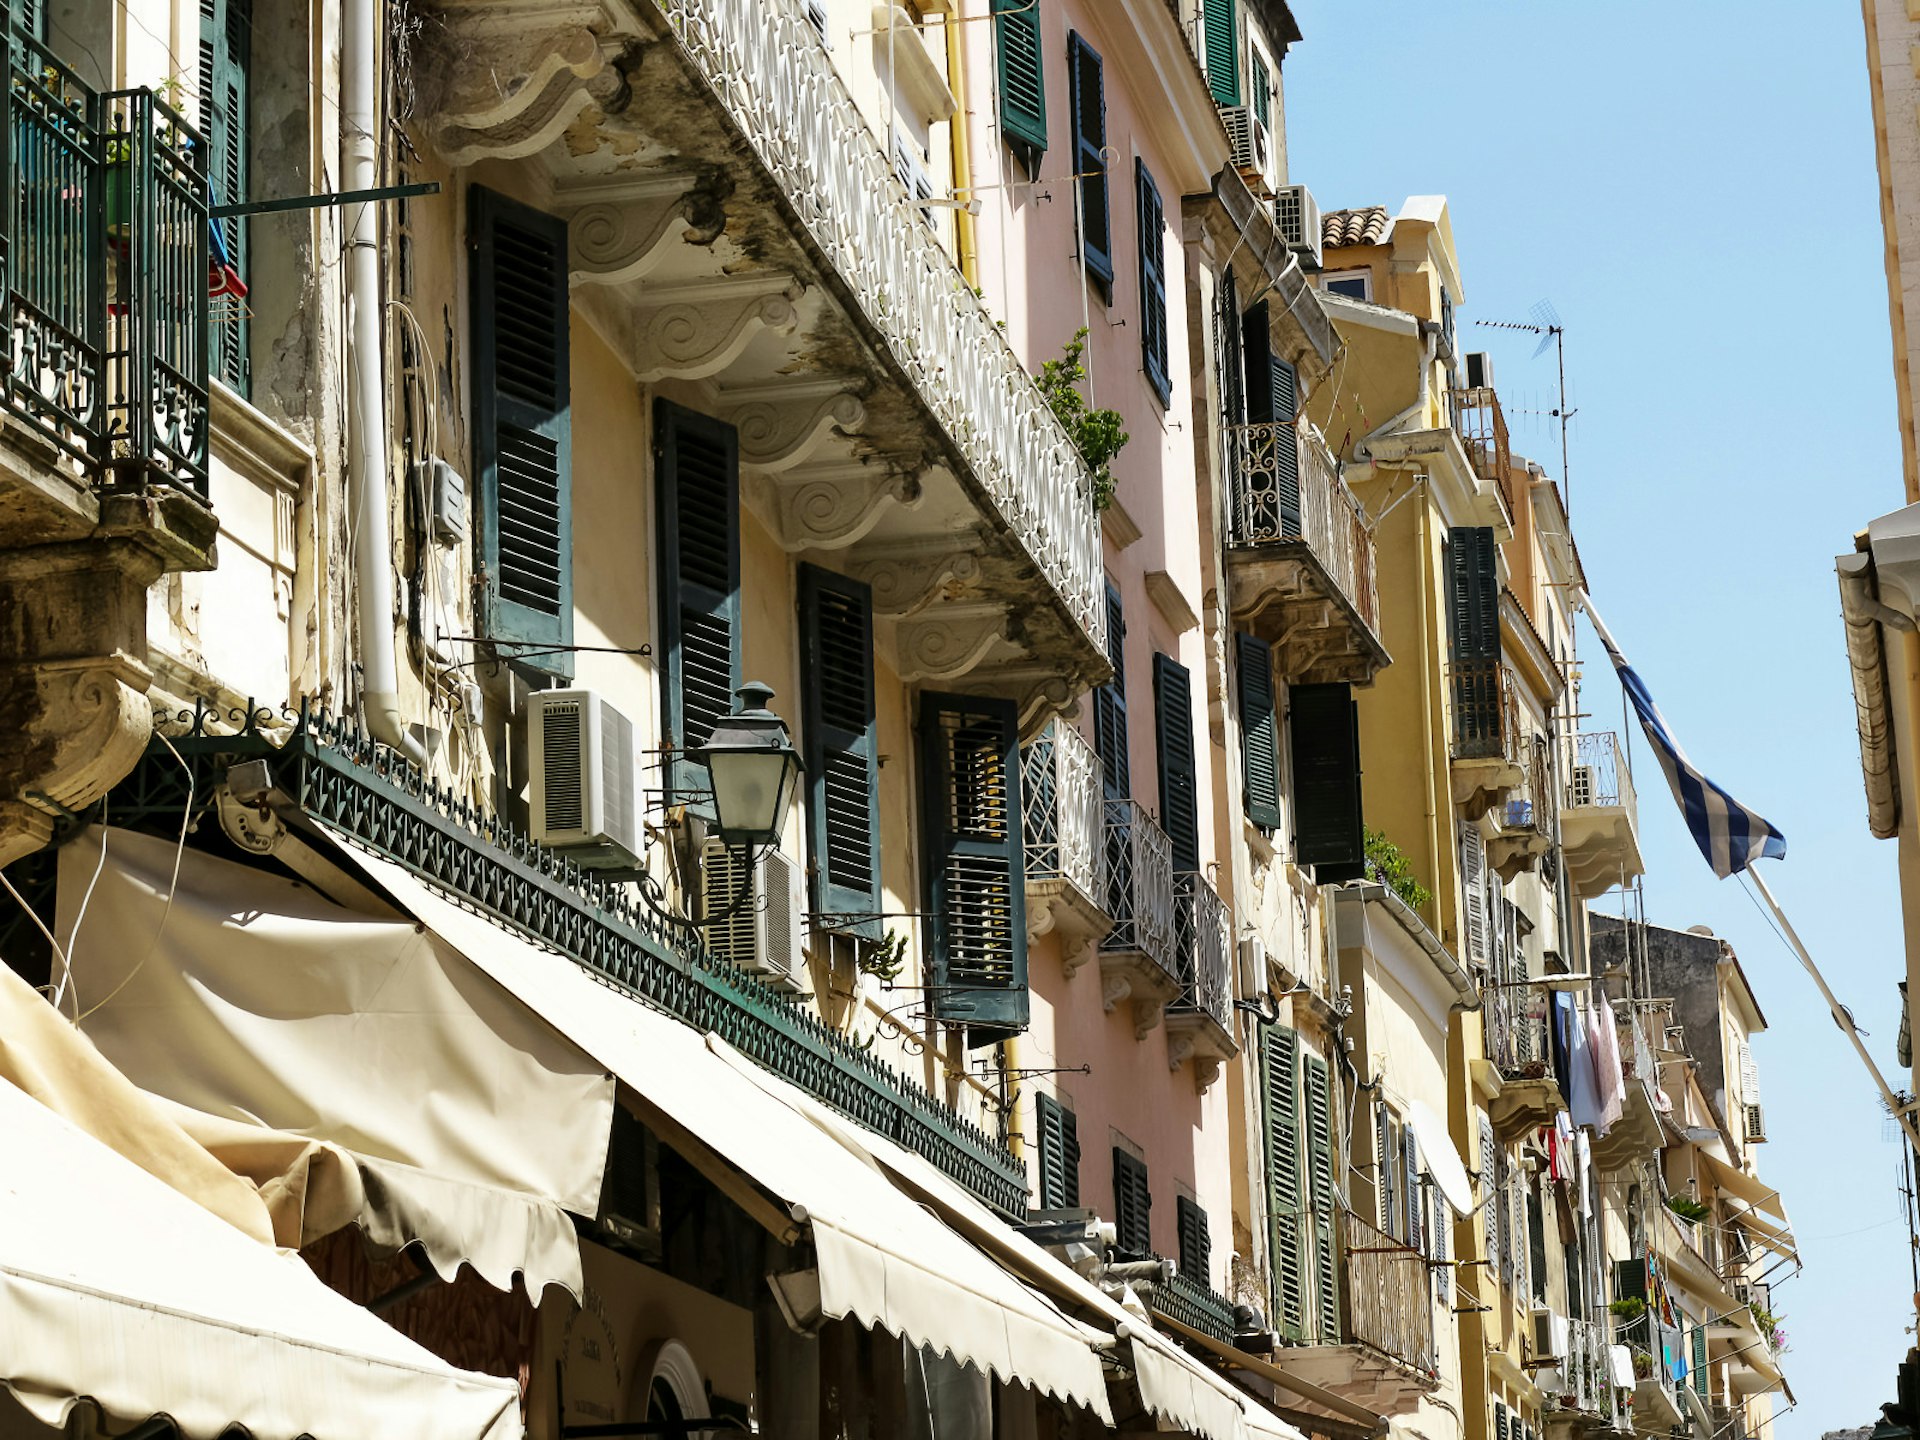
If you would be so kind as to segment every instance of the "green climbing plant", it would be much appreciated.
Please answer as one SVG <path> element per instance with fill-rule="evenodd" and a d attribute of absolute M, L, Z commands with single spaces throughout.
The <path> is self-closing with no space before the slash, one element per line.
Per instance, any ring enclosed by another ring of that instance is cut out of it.
<path fill-rule="evenodd" d="M 1063 350 L 1060 359 L 1044 361 L 1035 383 L 1068 433 L 1093 477 L 1095 510 L 1104 510 L 1112 501 L 1115 482 L 1109 465 L 1131 439 L 1117 410 L 1089 408 L 1082 390 L 1086 377 L 1083 359 L 1089 330 L 1082 326 Z"/>
<path fill-rule="evenodd" d="M 1431 900 L 1431 893 L 1414 875 L 1411 865 L 1399 848 L 1380 831 L 1367 829 L 1365 833 L 1365 861 L 1368 878 L 1385 885 L 1412 909 L 1419 910 Z"/>

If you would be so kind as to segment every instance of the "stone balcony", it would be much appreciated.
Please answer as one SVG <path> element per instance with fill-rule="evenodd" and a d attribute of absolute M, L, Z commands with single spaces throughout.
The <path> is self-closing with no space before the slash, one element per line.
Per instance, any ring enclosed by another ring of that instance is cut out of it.
<path fill-rule="evenodd" d="M 1424 1398 L 1441 1388 L 1431 1285 L 1425 1261 L 1418 1253 L 1348 1212 L 1344 1218 L 1341 1297 L 1344 1343 L 1290 1348 L 1284 1353 L 1287 1372 L 1388 1418 L 1415 1413 Z"/>
<path fill-rule="evenodd" d="M 1576 898 L 1584 900 L 1629 883 L 1643 873 L 1644 867 L 1637 835 L 1637 803 L 1631 774 L 1619 736 L 1610 732 L 1580 734 L 1573 743 L 1561 820 L 1562 843 L 1570 885 Z"/>
<path fill-rule="evenodd" d="M 1500 1081 L 1497 1092 L 1488 1100 L 1488 1112 L 1500 1144 L 1510 1144 L 1544 1124 L 1552 1124 L 1555 1115 L 1567 1105 L 1554 1069 L 1550 1036 L 1550 1000 L 1544 987 L 1511 984 L 1483 989 L 1483 1019 L 1488 1057 Z"/>
<path fill-rule="evenodd" d="M 1450 779 L 1452 798 L 1466 819 L 1475 820 L 1495 810 L 1505 818 L 1508 803 L 1527 781 L 1526 761 L 1530 748 L 1521 723 L 1513 675 L 1498 658 L 1454 662 L 1447 668 L 1451 709 Z"/>
<path fill-rule="evenodd" d="M 834 564 L 871 582 L 881 638 L 903 679 L 1015 699 L 1028 737 L 1106 673 L 1101 536 L 1086 467 L 1029 376 L 901 183 L 799 0 L 617 0 L 558 8 L 541 0 L 441 0 L 420 58 L 422 126 L 442 161 L 457 169 L 498 161 L 527 168 L 569 224 L 573 310 L 616 350 L 634 376 L 736 426 L 740 437 L 743 499 L 790 553 L 836 552 Z"/>

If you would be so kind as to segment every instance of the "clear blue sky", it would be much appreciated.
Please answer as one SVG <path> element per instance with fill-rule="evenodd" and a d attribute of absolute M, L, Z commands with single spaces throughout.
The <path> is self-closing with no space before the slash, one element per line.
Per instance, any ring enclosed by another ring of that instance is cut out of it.
<path fill-rule="evenodd" d="M 1596 602 L 1697 764 L 1788 834 L 1790 857 L 1765 873 L 1891 1077 L 1901 959 L 1893 846 L 1869 838 L 1832 564 L 1860 525 L 1902 503 L 1876 175 L 1860 11 L 1842 0 L 1540 3 L 1536 0 L 1293 0 L 1305 39 L 1284 62 L 1290 170 L 1328 208 L 1448 195 L 1465 284 L 1463 347 L 1490 350 L 1517 447 L 1558 472 L 1558 440 L 1549 420 L 1514 413 L 1553 405 L 1552 354 L 1531 361 L 1532 340 L 1473 327 L 1473 318 L 1526 320 L 1535 302 L 1550 298 L 1565 323 L 1573 404 L 1571 515 Z M 1776 1440 L 1802 1440 L 1875 1421 L 1909 1343 L 1911 1278 L 1896 1182 L 1899 1156 L 1865 1077 L 1807 980 L 1734 881 L 1718 882 L 1697 855 L 1642 742 L 1637 750 L 1648 918 L 1678 928 L 1703 922 L 1734 943 L 1772 1026 L 1756 1045 L 1772 1140 L 1762 1153 L 1763 1174 L 1783 1188 L 1802 1243 L 1805 1273 L 1774 1291 L 1791 1338 L 1787 1373 L 1801 1403 L 1776 1423 Z M 1590 728 L 1619 729 L 1619 693 L 1590 634 L 1581 640 Z"/>

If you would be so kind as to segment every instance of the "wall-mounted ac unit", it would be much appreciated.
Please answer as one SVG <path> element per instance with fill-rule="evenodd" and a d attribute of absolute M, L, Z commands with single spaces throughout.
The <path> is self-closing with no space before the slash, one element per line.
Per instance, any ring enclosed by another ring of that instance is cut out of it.
<path fill-rule="evenodd" d="M 1493 387 L 1495 383 L 1491 355 L 1486 352 L 1468 352 L 1464 357 L 1467 388 Z"/>
<path fill-rule="evenodd" d="M 1745 1138 L 1747 1143 L 1763 1143 L 1767 1141 L 1762 1105 L 1756 1104 L 1745 1104 Z"/>
<path fill-rule="evenodd" d="M 1531 1312 L 1531 1334 L 1532 1358 L 1536 1363 L 1561 1359 L 1555 1344 L 1553 1321 L 1553 1312 L 1546 1306 L 1535 1306 Z"/>
<path fill-rule="evenodd" d="M 632 723 L 592 689 L 562 689 L 534 693 L 528 705 L 528 748 L 531 759 L 530 809 L 532 837 L 536 842 L 565 852 L 568 858 L 587 867 L 630 869 L 638 866 L 642 844 Z"/>
<path fill-rule="evenodd" d="M 708 952 L 758 976 L 771 985 L 788 990 L 801 990 L 805 962 L 803 944 L 804 915 L 802 874 L 799 864 L 775 849 L 762 852 L 750 873 L 743 864 L 744 852 L 712 838 L 702 847 L 703 914 L 721 916 L 701 928 Z M 751 898 L 736 908 L 744 886 L 751 886 Z"/>
<path fill-rule="evenodd" d="M 1316 201 L 1305 185 L 1292 185 L 1279 188 L 1275 201 L 1275 220 L 1284 242 L 1301 257 L 1303 265 L 1316 271 L 1321 268 L 1323 252 L 1320 210 Z"/>
<path fill-rule="evenodd" d="M 1250 105 L 1220 107 L 1219 112 L 1228 136 L 1232 163 L 1242 171 L 1251 170 L 1266 174 L 1271 153 L 1271 139 L 1267 125 L 1261 121 Z"/>
<path fill-rule="evenodd" d="M 1574 808 L 1591 806 L 1597 803 L 1598 789 L 1598 776 L 1595 766 L 1573 766 L 1568 789 L 1568 806 Z"/>

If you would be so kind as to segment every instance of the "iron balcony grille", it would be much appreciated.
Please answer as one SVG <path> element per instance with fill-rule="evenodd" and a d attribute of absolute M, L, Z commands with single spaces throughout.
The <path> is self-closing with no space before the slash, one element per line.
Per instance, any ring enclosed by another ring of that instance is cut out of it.
<path fill-rule="evenodd" d="M 1515 502 L 1511 474 L 1511 454 L 1507 427 L 1496 391 L 1490 386 L 1456 388 L 1450 391 L 1453 424 L 1476 474 L 1496 487 L 1509 516 L 1515 515 Z"/>
<path fill-rule="evenodd" d="M 1483 996 L 1488 1057 L 1504 1080 L 1531 1080 L 1551 1077 L 1554 1069 L 1550 1036 L 1551 1000 L 1543 987 L 1509 986 L 1489 989 Z"/>
<path fill-rule="evenodd" d="M 1207 1015 L 1223 1030 L 1231 1030 L 1230 966 L 1232 955 L 1231 917 L 1225 903 L 1203 873 L 1185 871 L 1174 876 L 1175 951 L 1181 990 L 1170 1010 Z"/>
<path fill-rule="evenodd" d="M 1432 1373 L 1437 1363 L 1431 1287 L 1425 1259 L 1416 1251 L 1381 1232 L 1349 1210 L 1343 1220 L 1345 1242 L 1343 1300 L 1346 1312 L 1344 1332 L 1348 1340 L 1365 1345 L 1423 1374 Z"/>
<path fill-rule="evenodd" d="M 1097 755 L 1076 729 L 1056 719 L 1023 751 L 1023 784 L 1025 873 L 1028 881 L 1063 879 L 1095 905 L 1103 900 L 1103 770 Z"/>
<path fill-rule="evenodd" d="M 1155 820 L 1134 800 L 1105 800 L 1105 910 L 1114 923 L 1100 944 L 1103 951 L 1139 953 L 1177 980 L 1175 953 L 1174 883 L 1171 841 Z"/>
<path fill-rule="evenodd" d="M 1600 807 L 1622 807 L 1632 810 L 1636 804 L 1632 779 L 1618 735 L 1611 732 L 1581 733 L 1574 738 L 1572 759 L 1568 771 L 1566 803 L 1569 808 Z"/>
<path fill-rule="evenodd" d="M 1234 1332 L 1232 1302 L 1202 1282 L 1176 1269 L 1167 1285 L 1149 1281 L 1136 1284 L 1136 1290 L 1147 1309 L 1224 1342 L 1231 1342 Z"/>
<path fill-rule="evenodd" d="M 1480 661 L 1455 661 L 1449 667 L 1453 729 L 1453 757 L 1460 760 L 1503 759 L 1519 762 L 1524 745 L 1518 702 L 1510 673 L 1498 658 Z"/>

